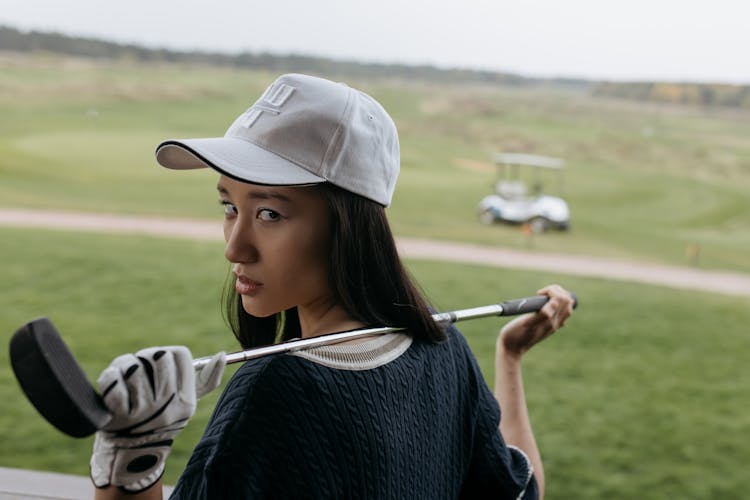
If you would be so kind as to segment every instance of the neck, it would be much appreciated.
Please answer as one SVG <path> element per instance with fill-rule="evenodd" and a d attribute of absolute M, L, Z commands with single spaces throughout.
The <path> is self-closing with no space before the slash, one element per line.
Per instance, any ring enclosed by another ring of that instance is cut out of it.
<path fill-rule="evenodd" d="M 302 338 L 309 338 L 335 332 L 351 330 L 364 327 L 364 324 L 356 320 L 336 301 L 329 300 L 321 303 L 310 304 L 303 306 L 298 306 L 298 312 Z"/>

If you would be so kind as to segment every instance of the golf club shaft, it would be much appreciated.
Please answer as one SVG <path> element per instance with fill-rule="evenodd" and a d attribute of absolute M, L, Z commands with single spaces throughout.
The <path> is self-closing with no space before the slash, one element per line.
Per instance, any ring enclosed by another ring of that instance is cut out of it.
<path fill-rule="evenodd" d="M 278 344 L 241 351 L 227 354 L 226 364 L 237 363 L 269 355 L 292 352 L 327 345 L 374 335 L 380 335 L 402 331 L 406 328 L 396 327 L 376 327 L 356 330 L 303 339 L 296 339 Z M 439 323 L 453 323 L 465 320 L 494 316 L 508 316 L 539 311 L 550 298 L 546 296 L 533 296 L 490 305 L 448 312 L 432 314 L 433 319 Z M 196 370 L 200 369 L 210 361 L 211 357 L 196 358 L 193 363 Z M 574 308 L 577 304 L 577 298 L 573 293 Z"/>
<path fill-rule="evenodd" d="M 12 366 L 17 379 L 30 401 L 46 420 L 65 434 L 75 437 L 86 437 L 105 427 L 112 417 L 101 396 L 94 388 L 49 318 L 43 317 L 34 320 L 20 327 L 11 338 L 9 354 Z M 236 363 L 272 354 L 291 352 L 368 336 L 403 331 L 405 328 L 393 327 L 369 328 L 304 339 L 291 340 L 280 344 L 233 353 L 227 356 L 227 363 Z M 469 319 L 493 316 L 507 316 L 539 311 L 550 298 L 543 296 L 535 296 L 487 306 L 435 314 L 433 318 L 437 323 L 447 324 Z M 198 369 L 206 365 L 210 358 L 194 359 L 194 365 Z M 577 299 L 573 293 L 573 307 L 577 306 Z"/>

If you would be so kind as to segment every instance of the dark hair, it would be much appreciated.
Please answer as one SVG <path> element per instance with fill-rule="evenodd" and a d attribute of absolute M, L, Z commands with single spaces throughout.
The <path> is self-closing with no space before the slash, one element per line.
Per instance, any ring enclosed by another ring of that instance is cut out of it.
<path fill-rule="evenodd" d="M 327 200 L 331 222 L 331 238 L 330 285 L 342 305 L 352 317 L 370 327 L 385 326 L 403 327 L 414 337 L 436 342 L 442 341 L 447 337 L 440 325 L 433 320 L 430 309 L 420 289 L 401 262 L 383 205 L 327 183 L 315 186 Z M 223 297 L 226 319 L 243 348 L 255 347 L 302 336 L 296 307 L 265 318 L 254 317 L 243 309 L 240 296 L 235 292 L 230 273 Z"/>

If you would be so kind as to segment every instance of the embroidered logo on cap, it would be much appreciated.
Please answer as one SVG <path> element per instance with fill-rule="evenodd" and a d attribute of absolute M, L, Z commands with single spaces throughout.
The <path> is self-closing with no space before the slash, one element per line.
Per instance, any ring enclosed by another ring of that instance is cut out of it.
<path fill-rule="evenodd" d="M 237 119 L 236 125 L 246 128 L 250 128 L 255 123 L 262 113 L 267 112 L 276 115 L 281 113 L 280 109 L 293 93 L 296 88 L 282 83 L 278 83 L 268 88 L 261 98 L 250 108 Z"/>

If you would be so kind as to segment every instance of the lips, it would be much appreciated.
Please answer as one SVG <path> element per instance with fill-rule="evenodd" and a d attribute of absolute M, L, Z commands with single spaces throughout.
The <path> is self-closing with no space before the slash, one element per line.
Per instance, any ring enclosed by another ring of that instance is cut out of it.
<path fill-rule="evenodd" d="M 258 291 L 263 285 L 263 283 L 257 282 L 243 275 L 234 273 L 236 274 L 235 290 L 241 295 L 252 295 Z"/>

